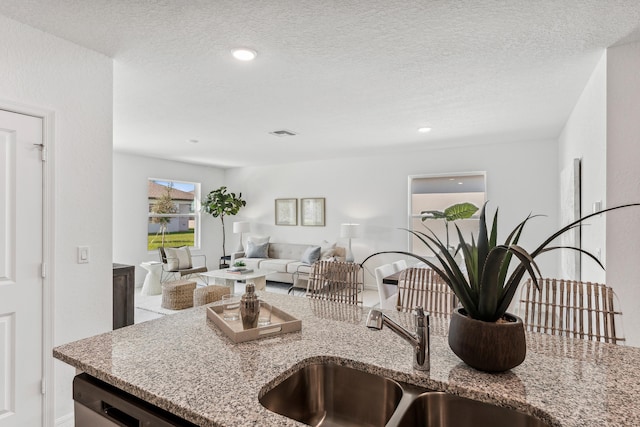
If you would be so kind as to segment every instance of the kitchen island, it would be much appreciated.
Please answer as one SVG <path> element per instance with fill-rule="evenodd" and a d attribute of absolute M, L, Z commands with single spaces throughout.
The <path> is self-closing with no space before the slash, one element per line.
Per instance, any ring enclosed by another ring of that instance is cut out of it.
<path fill-rule="evenodd" d="M 395 380 L 519 410 L 532 415 L 554 426 L 640 426 L 640 349 L 532 333 L 527 335 L 527 357 L 523 364 L 505 373 L 491 374 L 480 372 L 468 367 L 455 356 L 447 344 L 447 321 L 431 319 L 431 371 L 425 372 L 413 371 L 411 347 L 390 330 L 373 331 L 364 327 L 368 309 L 292 296 L 262 292 L 260 297 L 302 321 L 302 331 L 235 344 L 206 316 L 206 305 L 179 313 L 60 346 L 54 349 L 54 357 L 120 389 L 201 426 L 301 426 L 301 423 L 268 411 L 257 399 L 302 366 L 315 362 L 331 362 L 386 376 Z M 411 324 L 411 314 L 387 312 L 390 317 L 407 326 Z"/>

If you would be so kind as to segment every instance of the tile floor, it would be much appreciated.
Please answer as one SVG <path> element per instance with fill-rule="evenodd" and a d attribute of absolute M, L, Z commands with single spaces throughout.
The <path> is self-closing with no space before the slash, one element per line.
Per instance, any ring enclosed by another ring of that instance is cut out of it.
<path fill-rule="evenodd" d="M 135 288 L 135 303 L 134 322 L 139 323 L 162 317 L 165 315 L 179 312 L 180 311 L 167 310 L 160 307 L 161 303 L 161 295 L 147 296 L 140 295 L 141 287 Z M 363 292 L 363 305 L 366 307 L 373 307 L 379 303 L 378 294 L 377 290 L 366 288 Z M 267 291 L 272 292 L 286 294 L 289 288 L 288 284 L 267 281 Z M 244 293 L 244 283 L 236 282 L 235 289 L 235 293 Z M 294 291 L 295 296 L 304 296 L 304 292 L 300 291 Z"/>

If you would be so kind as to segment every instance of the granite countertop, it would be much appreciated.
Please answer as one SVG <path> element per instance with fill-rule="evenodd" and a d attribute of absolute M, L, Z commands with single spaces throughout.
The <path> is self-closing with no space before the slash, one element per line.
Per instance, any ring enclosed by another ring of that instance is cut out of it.
<path fill-rule="evenodd" d="M 556 426 L 640 426 L 640 349 L 550 336 L 532 333 L 527 335 L 528 353 L 523 364 L 505 373 L 487 374 L 468 367 L 455 356 L 446 343 L 447 322 L 437 319 L 431 320 L 431 371 L 425 372 L 413 371 L 411 347 L 390 330 L 372 331 L 363 326 L 369 309 L 265 292 L 260 296 L 277 307 L 302 320 L 302 331 L 235 344 L 206 316 L 206 305 L 179 313 L 60 346 L 53 349 L 55 357 L 87 373 L 201 426 L 301 426 L 298 422 L 268 411 L 259 403 L 258 398 L 301 366 L 320 361 L 329 361 L 386 376 L 396 380 L 521 410 Z M 394 319 L 405 325 L 411 324 L 411 316 L 403 313 L 387 312 Z"/>

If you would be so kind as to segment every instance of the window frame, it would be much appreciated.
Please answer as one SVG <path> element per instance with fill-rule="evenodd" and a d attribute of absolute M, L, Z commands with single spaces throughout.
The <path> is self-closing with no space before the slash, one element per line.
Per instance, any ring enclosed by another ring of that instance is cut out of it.
<path fill-rule="evenodd" d="M 484 201 L 488 200 L 487 177 L 487 171 L 469 171 L 467 172 L 458 172 L 446 173 L 428 174 L 408 175 L 408 181 L 407 214 L 407 230 L 414 230 L 413 225 L 413 219 L 421 218 L 421 214 L 413 214 L 413 185 L 414 180 L 434 178 L 453 178 L 469 176 L 483 176 L 484 194 Z M 413 241 L 414 243 L 414 235 L 411 233 L 407 233 L 407 244 L 408 252 L 414 253 Z M 477 219 L 476 216 L 480 213 L 476 213 L 471 219 Z M 453 193 L 444 193 L 448 195 Z"/>
<path fill-rule="evenodd" d="M 151 218 L 194 218 L 194 239 L 193 246 L 189 246 L 190 249 L 195 250 L 201 250 L 201 230 L 202 220 L 201 211 L 199 208 L 201 204 L 201 183 L 197 182 L 175 179 L 148 177 L 147 182 L 147 252 L 150 254 L 155 253 L 158 249 L 149 249 L 148 240 L 148 234 L 149 222 Z M 194 187 L 193 212 L 185 213 L 163 214 L 155 214 L 151 212 L 151 206 L 148 188 L 150 182 L 154 182 L 173 183 L 193 185 Z"/>

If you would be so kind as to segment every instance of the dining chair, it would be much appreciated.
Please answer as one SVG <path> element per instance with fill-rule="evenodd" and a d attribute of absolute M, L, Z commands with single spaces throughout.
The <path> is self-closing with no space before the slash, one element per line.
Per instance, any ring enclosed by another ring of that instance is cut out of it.
<path fill-rule="evenodd" d="M 406 260 L 400 260 L 393 262 L 392 265 L 394 269 L 394 272 L 398 272 L 404 270 L 408 267 L 407 262 Z"/>
<path fill-rule="evenodd" d="M 306 295 L 311 298 L 353 304 L 362 305 L 363 277 L 363 270 L 361 265 L 357 263 L 336 261 L 318 261 L 313 264 L 309 274 L 307 291 Z"/>
<path fill-rule="evenodd" d="M 422 306 L 426 312 L 435 317 L 450 317 L 452 312 L 458 304 L 457 298 L 443 279 L 432 268 L 408 268 L 402 272 L 398 285 L 398 298 L 396 307 L 398 311 L 408 312 L 413 310 L 417 306 Z"/>
<path fill-rule="evenodd" d="M 384 278 L 396 272 L 392 264 L 384 264 L 374 269 L 377 286 L 380 302 L 380 308 L 387 309 L 396 309 L 396 302 L 397 298 L 394 298 L 398 290 L 397 286 L 383 283 Z"/>
<path fill-rule="evenodd" d="M 541 289 L 538 289 L 530 278 L 523 285 L 520 292 L 520 311 L 526 330 L 530 331 L 577 338 L 593 341 L 600 341 L 617 344 L 625 341 L 619 330 L 622 312 L 616 310 L 614 306 L 615 294 L 612 288 L 603 284 L 548 278 L 537 279 Z"/>
<path fill-rule="evenodd" d="M 208 271 L 206 264 L 206 257 L 204 254 L 200 255 L 192 255 L 188 247 L 170 248 L 159 247 L 159 253 L 162 264 L 162 268 L 160 280 L 161 283 L 189 278 L 195 275 L 208 285 L 208 278 L 201 274 Z M 192 262 L 192 258 L 202 258 L 204 266 L 195 266 Z"/>

